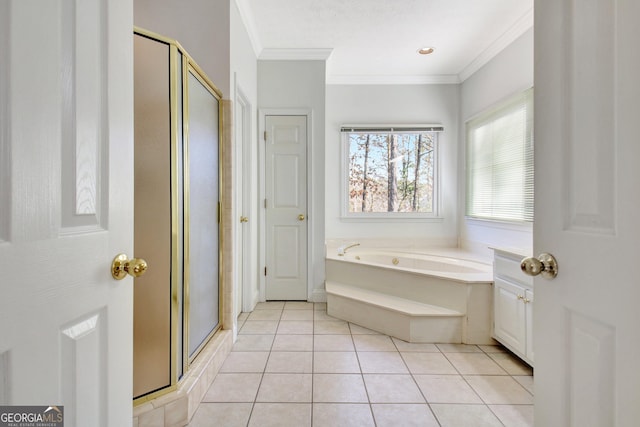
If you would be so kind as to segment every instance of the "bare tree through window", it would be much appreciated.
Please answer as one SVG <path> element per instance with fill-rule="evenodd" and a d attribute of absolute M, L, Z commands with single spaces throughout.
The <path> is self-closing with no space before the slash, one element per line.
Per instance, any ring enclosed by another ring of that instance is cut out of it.
<path fill-rule="evenodd" d="M 438 133 L 433 131 L 409 132 L 371 132 L 353 131 L 346 134 L 349 159 L 349 213 L 379 213 L 386 212 L 409 213 L 434 213 L 435 155 Z"/>

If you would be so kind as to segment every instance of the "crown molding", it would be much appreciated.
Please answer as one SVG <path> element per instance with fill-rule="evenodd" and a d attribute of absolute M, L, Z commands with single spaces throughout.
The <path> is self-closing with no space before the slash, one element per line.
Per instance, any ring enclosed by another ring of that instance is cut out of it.
<path fill-rule="evenodd" d="M 331 85 L 424 85 L 447 84 L 458 84 L 460 81 L 457 75 L 328 75 L 326 84 Z"/>
<path fill-rule="evenodd" d="M 248 4 L 248 0 L 235 0 L 235 3 L 238 9 L 241 19 L 244 24 L 253 49 L 256 56 L 258 58 L 263 49 L 262 44 L 260 38 L 258 34 L 257 27 L 254 19 L 252 10 Z"/>
<path fill-rule="evenodd" d="M 327 75 L 327 84 L 337 85 L 396 84 L 457 84 L 463 82 L 477 71 L 505 48 L 528 30 L 533 27 L 534 17 L 533 7 L 526 13 L 513 25 L 472 61 L 457 75 L 422 75 L 404 76 L 400 75 L 390 76 L 338 75 Z M 252 11 L 247 0 L 234 0 L 244 24 L 256 57 L 261 60 L 327 60 L 331 54 L 332 49 L 267 49 L 263 48 L 257 29 Z"/>
<path fill-rule="evenodd" d="M 333 50 L 334 49 L 328 48 L 264 48 L 258 57 L 259 60 L 327 60 L 330 56 Z"/>
<path fill-rule="evenodd" d="M 472 61 L 458 74 L 459 82 L 463 82 L 472 75 L 504 49 L 533 26 L 534 22 L 534 12 L 532 7 L 528 12 L 524 14 L 521 18 L 487 48 L 482 52 Z"/>

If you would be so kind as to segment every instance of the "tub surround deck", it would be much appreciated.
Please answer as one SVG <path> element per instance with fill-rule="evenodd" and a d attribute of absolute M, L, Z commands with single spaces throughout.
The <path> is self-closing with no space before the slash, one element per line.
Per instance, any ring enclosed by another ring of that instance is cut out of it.
<path fill-rule="evenodd" d="M 351 249 L 342 257 L 328 251 L 326 262 L 326 289 L 329 315 L 411 342 L 440 343 L 489 344 L 495 343 L 491 337 L 492 307 L 492 266 L 469 259 L 469 253 L 450 249 L 433 251 L 428 254 L 408 254 L 404 251 L 374 250 L 359 247 Z"/>

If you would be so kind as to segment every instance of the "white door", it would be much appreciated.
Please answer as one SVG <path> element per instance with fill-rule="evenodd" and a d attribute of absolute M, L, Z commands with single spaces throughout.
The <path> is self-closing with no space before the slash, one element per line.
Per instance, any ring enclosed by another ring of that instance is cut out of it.
<path fill-rule="evenodd" d="M 306 160 L 307 138 L 307 116 L 283 116 L 269 115 L 265 117 L 266 141 L 265 158 L 266 190 L 266 287 L 265 294 L 267 300 L 307 300 L 307 171 Z"/>
<path fill-rule="evenodd" d="M 0 2 L 0 107 L 0 273 L 0 405 L 64 405 L 65 426 L 131 426 L 132 413 L 132 278 L 116 282 L 109 271 L 113 257 L 120 252 L 133 256 L 133 179 L 132 0 L 35 1 L 24 0 Z"/>
<path fill-rule="evenodd" d="M 534 236 L 534 253 L 548 252 L 556 256 L 560 272 L 555 280 L 535 279 L 534 325 L 536 426 L 584 427 L 637 426 L 640 419 L 640 370 L 637 365 L 640 358 L 640 308 L 640 280 L 635 269 L 640 260 L 640 192 L 640 144 L 638 134 L 640 114 L 640 57 L 637 43 L 640 38 L 640 2 L 633 0 L 536 0 L 535 5 L 535 170 L 536 202 Z"/>
<path fill-rule="evenodd" d="M 235 244 L 237 249 L 235 260 L 237 264 L 233 270 L 236 274 L 235 287 L 235 310 L 236 316 L 242 312 L 243 308 L 244 272 L 244 268 L 246 249 L 244 245 L 245 224 L 249 221 L 244 205 L 244 199 L 245 195 L 244 186 L 244 173 L 245 175 L 244 160 L 244 109 L 237 95 L 236 97 L 234 119 L 234 133 L 236 154 L 235 152 L 236 187 L 242 190 L 240 197 L 236 197 L 236 212 L 240 213 L 238 230 Z"/>
<path fill-rule="evenodd" d="M 234 123 L 235 127 L 236 167 L 236 178 L 237 188 L 241 189 L 240 196 L 236 198 L 237 210 L 240 215 L 236 241 L 237 253 L 236 278 L 236 314 L 239 315 L 243 311 L 250 311 L 254 308 L 251 300 L 256 268 L 251 269 L 252 251 L 251 227 L 256 218 L 252 218 L 251 211 L 252 187 L 252 170 L 251 166 L 252 158 L 251 145 L 250 116 L 251 106 L 241 90 L 236 85 L 236 97 Z"/>

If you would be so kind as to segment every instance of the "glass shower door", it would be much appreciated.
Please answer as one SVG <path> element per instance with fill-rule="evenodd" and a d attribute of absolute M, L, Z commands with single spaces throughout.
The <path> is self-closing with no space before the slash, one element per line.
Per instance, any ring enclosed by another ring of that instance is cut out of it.
<path fill-rule="evenodd" d="M 220 132 L 219 125 L 220 103 L 219 96 L 195 68 L 189 65 L 186 82 L 186 106 L 188 121 L 185 134 L 185 179 L 188 183 L 188 189 L 185 193 L 185 223 L 187 240 L 185 244 L 185 283 L 187 295 L 186 301 L 188 340 L 188 361 L 192 360 L 219 326 L 220 310 L 219 285 L 220 275 L 219 236 L 220 194 L 219 164 Z"/>
<path fill-rule="evenodd" d="M 221 326 L 220 290 L 221 286 L 220 264 L 222 244 L 220 230 L 221 182 L 220 148 L 221 94 L 187 54 L 175 41 L 138 29 L 134 36 L 135 58 L 135 159 L 135 231 L 134 244 L 137 252 L 148 261 L 149 269 L 145 275 L 134 280 L 134 401 L 139 404 L 175 389 L 195 357 Z"/>

